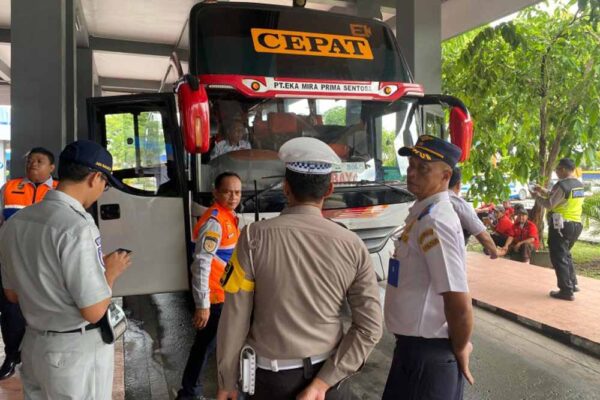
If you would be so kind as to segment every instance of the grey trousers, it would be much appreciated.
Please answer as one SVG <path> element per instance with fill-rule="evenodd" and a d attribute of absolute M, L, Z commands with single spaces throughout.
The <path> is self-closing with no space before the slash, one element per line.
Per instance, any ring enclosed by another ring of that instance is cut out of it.
<path fill-rule="evenodd" d="M 25 400 L 50 400 L 57 399 L 66 400 L 70 399 L 87 400 L 110 400 L 112 396 L 114 357 L 114 346 L 105 344 L 102 340 L 99 329 L 74 333 L 52 333 L 44 334 L 27 327 L 21 349 L 22 361 L 21 374 Z"/>

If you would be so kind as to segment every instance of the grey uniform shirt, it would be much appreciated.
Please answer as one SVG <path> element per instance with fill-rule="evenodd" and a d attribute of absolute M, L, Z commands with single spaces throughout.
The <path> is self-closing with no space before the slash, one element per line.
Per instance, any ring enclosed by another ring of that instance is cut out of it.
<path fill-rule="evenodd" d="M 481 220 L 480 220 L 472 206 L 465 200 L 457 195 L 454 191 L 448 190 L 449 198 L 451 204 L 459 219 L 461 227 L 471 235 L 476 236 L 485 231 L 487 229 Z"/>
<path fill-rule="evenodd" d="M 196 308 L 206 309 L 210 307 L 210 294 L 209 281 L 213 257 L 217 257 L 216 253 L 221 243 L 222 231 L 220 223 L 214 218 L 209 218 L 200 228 L 195 244 L 195 249 L 193 257 L 193 261 L 190 267 L 192 277 L 191 281 L 192 285 L 192 293 Z M 203 245 L 207 239 L 208 235 L 213 243 L 210 247 Z"/>
<path fill-rule="evenodd" d="M 552 188 L 547 196 L 545 195 L 540 195 L 536 193 L 532 195 L 543 207 L 550 210 L 556 207 L 562 203 L 566 201 L 566 196 L 560 185 L 557 182 Z"/>
<path fill-rule="evenodd" d="M 43 201 L 22 210 L 6 222 L 0 230 L 0 257 L 4 287 L 17 293 L 21 308 L 28 325 L 37 330 L 67 331 L 84 326 L 88 323 L 81 315 L 79 310 L 97 303 L 111 296 L 111 290 L 105 279 L 100 235 L 93 219 L 77 200 L 60 191 L 50 191 Z"/>
<path fill-rule="evenodd" d="M 333 385 L 360 369 L 382 334 L 382 314 L 376 277 L 367 248 L 356 234 L 322 217 L 320 209 L 310 206 L 299 206 L 286 209 L 278 217 L 250 225 L 249 240 L 245 229 L 241 232 L 236 249 L 229 263 L 223 280 L 226 298 L 218 329 L 217 348 L 219 388 L 234 390 L 238 380 L 239 356 L 242 346 L 248 342 L 256 351 L 257 355 L 274 360 L 306 358 L 334 351 L 319 372 L 318 377 Z M 342 327 L 341 310 L 346 298 L 352 311 L 352 323 L 345 335 Z M 250 262 L 250 249 L 252 247 L 253 269 Z"/>

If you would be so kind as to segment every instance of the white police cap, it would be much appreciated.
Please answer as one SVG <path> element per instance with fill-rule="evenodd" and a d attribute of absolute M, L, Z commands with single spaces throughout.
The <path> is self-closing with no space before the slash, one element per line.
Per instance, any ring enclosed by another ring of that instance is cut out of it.
<path fill-rule="evenodd" d="M 304 174 L 315 174 L 322 175 L 332 173 L 332 165 L 341 163 L 341 160 L 329 145 L 315 138 L 305 137 L 298 137 L 290 140 L 284 143 L 279 151 L 279 158 L 286 164 L 286 168 L 292 171 Z"/>

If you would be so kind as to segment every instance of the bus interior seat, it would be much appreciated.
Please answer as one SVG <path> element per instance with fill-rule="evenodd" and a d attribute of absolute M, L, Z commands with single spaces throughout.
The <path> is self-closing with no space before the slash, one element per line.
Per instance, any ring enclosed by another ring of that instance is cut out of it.
<path fill-rule="evenodd" d="M 350 152 L 350 148 L 348 145 L 339 143 L 330 143 L 329 145 L 332 149 L 338 156 L 343 161 L 347 160 L 349 157 Z"/>

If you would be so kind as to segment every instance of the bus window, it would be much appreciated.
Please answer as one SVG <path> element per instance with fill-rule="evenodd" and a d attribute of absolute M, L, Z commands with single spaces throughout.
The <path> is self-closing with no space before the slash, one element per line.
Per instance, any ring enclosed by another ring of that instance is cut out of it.
<path fill-rule="evenodd" d="M 135 113 L 128 113 L 106 114 L 105 119 L 107 149 L 113 156 L 113 173 L 120 179 L 127 188 L 137 194 L 169 196 L 178 196 L 177 187 L 172 177 L 176 176 L 175 171 L 169 171 L 169 168 L 174 169 L 173 163 L 168 162 L 168 147 L 165 141 L 161 112 L 151 111 Z"/>

